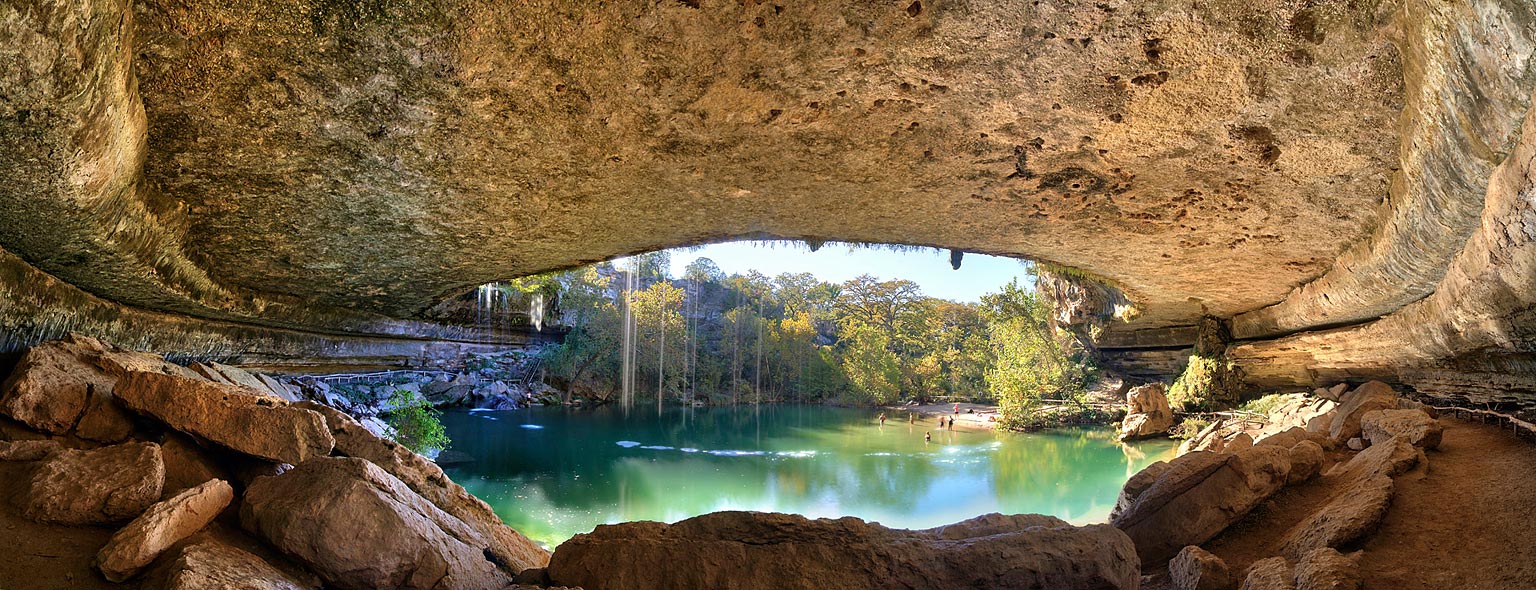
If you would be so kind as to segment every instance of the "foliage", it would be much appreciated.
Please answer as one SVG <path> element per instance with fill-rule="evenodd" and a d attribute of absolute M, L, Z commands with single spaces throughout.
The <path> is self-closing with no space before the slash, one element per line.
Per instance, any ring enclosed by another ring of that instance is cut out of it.
<path fill-rule="evenodd" d="M 419 454 L 425 454 L 447 448 L 451 443 L 444 427 L 440 420 L 441 412 L 435 409 L 425 398 L 414 392 L 404 389 L 397 389 L 386 402 L 386 407 L 393 408 L 385 417 L 386 423 L 395 431 L 395 441 Z"/>
<path fill-rule="evenodd" d="M 1274 393 L 1256 399 L 1250 400 L 1242 404 L 1238 409 L 1242 411 L 1255 413 L 1263 416 L 1267 416 L 1275 409 L 1287 401 L 1289 396 L 1285 394 Z"/>
<path fill-rule="evenodd" d="M 1193 437 L 1206 428 L 1212 423 L 1208 418 L 1193 416 L 1185 418 L 1178 424 L 1173 427 L 1169 432 L 1170 437 L 1176 439 L 1187 439 Z"/>
<path fill-rule="evenodd" d="M 1169 388 L 1168 397 L 1171 406 L 1177 412 L 1213 411 L 1227 407 L 1237 400 L 1236 392 L 1240 381 L 1235 364 L 1220 356 L 1192 355 L 1185 369 Z"/>

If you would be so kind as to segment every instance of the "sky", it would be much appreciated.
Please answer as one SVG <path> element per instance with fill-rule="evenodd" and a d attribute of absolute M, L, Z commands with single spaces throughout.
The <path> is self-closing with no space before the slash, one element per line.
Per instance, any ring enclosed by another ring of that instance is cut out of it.
<path fill-rule="evenodd" d="M 770 277 L 785 273 L 809 272 L 824 281 L 838 283 L 852 279 L 862 274 L 870 274 L 882 280 L 905 279 L 917 283 L 925 295 L 962 302 L 978 302 L 981 295 L 993 291 L 1017 277 L 1021 284 L 1032 284 L 1026 277 L 1025 268 L 1018 259 L 966 253 L 959 270 L 951 270 L 948 251 L 927 250 L 903 252 L 866 248 L 852 250 L 846 245 L 829 243 L 813 253 L 801 242 L 762 242 L 744 241 L 708 245 L 692 249 L 678 249 L 671 252 L 671 276 L 681 277 L 689 264 L 699 257 L 709 257 L 726 275 L 743 274 L 753 270 Z"/>

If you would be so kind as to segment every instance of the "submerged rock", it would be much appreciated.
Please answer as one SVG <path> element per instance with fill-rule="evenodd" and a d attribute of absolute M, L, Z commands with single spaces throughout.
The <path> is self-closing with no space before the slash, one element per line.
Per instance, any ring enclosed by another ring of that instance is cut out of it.
<path fill-rule="evenodd" d="M 95 565 L 107 579 L 114 582 L 122 582 L 133 576 L 173 545 L 203 529 L 233 500 L 233 489 L 223 480 L 212 480 L 194 488 L 188 489 L 151 507 L 112 536 L 96 556 Z"/>
<path fill-rule="evenodd" d="M 61 450 L 39 465 L 21 499 L 22 512 L 27 518 L 41 522 L 64 524 L 109 524 L 132 519 L 160 498 L 165 474 L 159 446 L 152 443 L 133 442 L 91 450 Z"/>
<path fill-rule="evenodd" d="M 299 579 L 274 567 L 259 557 L 237 548 L 212 540 L 203 540 L 178 549 L 164 566 L 157 568 L 157 579 L 146 585 L 146 590 L 279 590 L 313 590 L 318 586 L 312 581 Z"/>
<path fill-rule="evenodd" d="M 1206 551 L 1194 544 L 1184 548 L 1168 565 L 1169 575 L 1175 590 L 1228 590 L 1233 582 L 1230 570 L 1225 562 L 1219 557 Z"/>
<path fill-rule="evenodd" d="M 1129 509 L 1112 518 L 1111 523 L 1123 530 L 1135 542 L 1138 553 L 1145 562 L 1155 563 L 1168 559 L 1184 547 L 1207 541 L 1240 519 L 1261 502 L 1280 489 L 1287 481 L 1290 468 L 1289 450 L 1275 446 L 1262 446 L 1243 450 L 1234 454 L 1197 452 L 1177 457 L 1169 463 L 1170 468 L 1139 496 Z"/>
<path fill-rule="evenodd" d="M 1152 383 L 1132 388 L 1126 395 L 1128 412 L 1119 429 L 1118 439 L 1123 441 L 1139 439 L 1164 434 L 1174 425 L 1175 417 L 1166 396 L 1164 385 L 1160 383 Z"/>
<path fill-rule="evenodd" d="M 292 406 L 280 400 L 248 393 L 242 388 L 208 381 L 161 374 L 134 372 L 119 380 L 117 390 L 118 398 L 130 409 L 153 416 L 173 428 L 208 440 L 240 452 L 273 461 L 296 464 L 313 457 L 325 456 L 333 449 L 334 442 L 323 418 L 315 412 Z"/>
<path fill-rule="evenodd" d="M 1382 444 L 1394 437 L 1400 437 L 1414 446 L 1429 449 L 1437 449 L 1443 436 L 1443 428 L 1438 421 L 1423 410 L 1415 409 L 1387 409 L 1369 412 L 1363 415 L 1361 423 L 1364 438 L 1370 441 L 1372 445 Z"/>
<path fill-rule="evenodd" d="M 905 588 L 910 589 L 1132 589 L 1140 586 L 1140 564 L 1129 538 L 1109 525 L 1054 526 L 1051 520 L 1026 518 L 1018 522 L 1033 527 L 997 533 L 998 520 L 975 524 L 960 523 L 926 531 L 895 530 L 854 518 L 812 520 L 798 515 L 719 511 L 672 524 L 638 522 L 600 526 L 590 534 L 577 535 L 558 547 L 546 572 L 551 585 L 579 585 L 587 589 L 664 590 L 700 590 L 722 588 L 740 590 Z M 988 536 L 957 538 L 936 531 L 973 530 Z"/>
<path fill-rule="evenodd" d="M 242 525 L 286 554 L 303 563 L 337 589 L 365 589 L 476 590 L 502 588 L 512 579 L 488 558 L 489 542 L 471 527 L 414 493 L 403 482 L 362 458 L 313 458 L 278 476 L 258 478 L 246 491 L 240 513 Z"/>
<path fill-rule="evenodd" d="M 364 425 L 332 408 L 310 402 L 301 402 L 295 406 L 313 410 L 322 414 L 334 438 L 337 452 L 347 456 L 366 459 L 397 478 L 440 509 L 452 515 L 483 535 L 489 544 L 487 549 L 511 575 L 531 567 L 542 567 L 548 563 L 550 553 L 526 537 L 505 525 L 488 505 L 448 478 L 438 465 L 391 440 L 380 438 Z"/>
<path fill-rule="evenodd" d="M 1294 527 L 1287 535 L 1285 546 L 1286 553 L 1294 558 L 1300 559 L 1316 549 L 1341 547 L 1358 540 L 1374 530 L 1384 516 L 1392 500 L 1394 485 L 1390 476 L 1376 475 L 1357 482 L 1305 520 Z"/>

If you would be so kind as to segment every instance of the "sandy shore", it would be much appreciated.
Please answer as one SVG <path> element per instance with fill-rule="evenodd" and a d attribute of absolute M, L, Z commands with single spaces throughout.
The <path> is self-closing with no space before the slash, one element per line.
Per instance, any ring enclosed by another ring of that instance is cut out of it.
<path fill-rule="evenodd" d="M 916 414 L 917 424 L 937 428 L 938 417 L 955 418 L 955 430 L 989 430 L 993 428 L 993 420 L 998 417 L 998 407 L 994 405 L 969 403 L 959 403 L 959 414 L 955 413 L 955 403 L 931 404 L 912 406 L 885 406 L 888 422 L 894 423 L 907 422 L 910 414 Z"/>

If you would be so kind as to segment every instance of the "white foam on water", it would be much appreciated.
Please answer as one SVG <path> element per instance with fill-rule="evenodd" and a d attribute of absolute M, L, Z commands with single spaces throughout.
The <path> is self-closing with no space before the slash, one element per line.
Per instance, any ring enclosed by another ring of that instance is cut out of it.
<path fill-rule="evenodd" d="M 626 448 L 631 448 L 641 446 L 642 443 L 637 442 L 633 441 L 617 441 L 615 444 L 621 447 Z"/>

